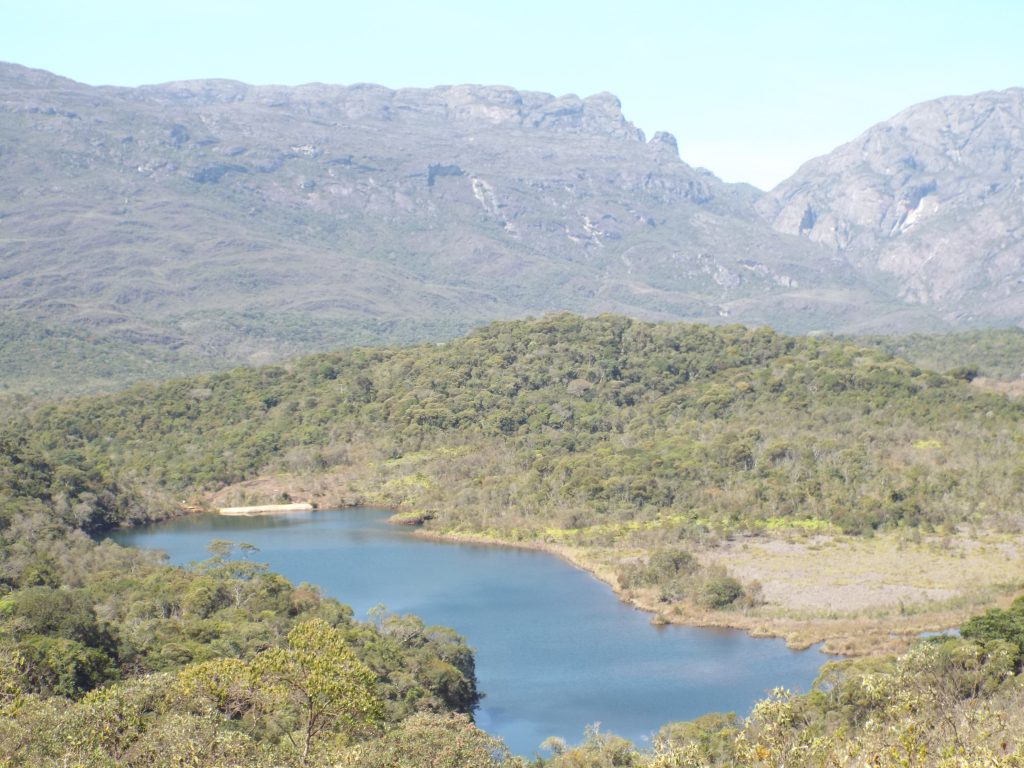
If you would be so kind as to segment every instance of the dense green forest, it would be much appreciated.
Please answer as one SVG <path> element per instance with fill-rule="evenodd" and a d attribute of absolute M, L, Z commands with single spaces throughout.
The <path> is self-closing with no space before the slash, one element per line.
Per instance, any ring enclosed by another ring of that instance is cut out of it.
<path fill-rule="evenodd" d="M 216 493 L 237 494 L 237 502 L 278 501 L 304 487 L 322 504 L 385 502 L 433 529 L 529 543 L 611 548 L 622 588 L 654 590 L 663 600 L 736 611 L 757 601 L 757 588 L 695 558 L 693 547 L 712 538 L 795 530 L 869 536 L 891 530 L 930 534 L 969 525 L 1019 533 L 1022 496 L 1022 403 L 972 388 L 962 375 L 942 375 L 840 339 L 785 337 L 766 329 L 644 323 L 616 317 L 556 317 L 490 325 L 452 343 L 320 354 L 288 364 L 136 386 L 121 393 L 8 410 L 0 423 L 0 759 L 10 765 L 500 765 L 514 760 L 467 719 L 478 699 L 471 655 L 461 637 L 411 618 L 381 614 L 366 624 L 309 585 L 293 585 L 258 565 L 258 554 L 214 544 L 209 560 L 182 571 L 146 555 L 91 541 L 86 533 L 178 513 Z M 966 623 L 961 638 L 929 640 L 900 658 L 848 661 L 827 667 L 814 691 L 800 697 L 778 692 L 744 721 L 723 714 L 665 727 L 650 747 L 640 748 L 594 729 L 577 748 L 553 743 L 549 766 L 830 765 L 1021 765 L 1023 601 Z M 277 498 L 265 498 L 237 482 L 275 476 Z"/>
<path fill-rule="evenodd" d="M 1024 405 L 974 391 L 963 382 L 842 341 L 783 337 L 767 329 L 647 324 L 622 318 L 557 316 L 536 321 L 493 324 L 455 342 L 394 349 L 360 349 L 305 358 L 287 366 L 246 369 L 163 384 L 139 385 L 119 394 L 63 402 L 11 417 L 6 455 L 23 455 L 22 468 L 46 461 L 60 481 L 45 489 L 16 471 L 14 490 L 31 498 L 63 496 L 83 527 L 101 527 L 136 519 L 150 507 L 124 506 L 124 498 L 154 493 L 172 500 L 269 471 L 314 472 L 352 465 L 366 454 L 384 476 L 396 465 L 417 463 L 424 477 L 411 489 L 379 489 L 410 505 L 448 502 L 437 524 L 536 533 L 546 528 L 582 529 L 602 523 L 644 520 L 675 525 L 754 526 L 777 518 L 819 520 L 853 531 L 896 525 L 942 525 L 1013 507 L 1021 492 L 1019 419 Z M 118 509 L 102 499 L 111 483 L 122 489 Z"/>
<path fill-rule="evenodd" d="M 95 541 L 55 520 L 43 510 L 19 514 L 0 534 L 0 765 L 319 765 L 349 744 L 401 733 L 404 724 L 462 730 L 478 701 L 473 656 L 463 639 L 445 627 L 425 627 L 418 618 L 377 612 L 370 624 L 353 621 L 351 610 L 307 584 L 294 585 L 255 561 L 248 548 L 213 541 L 210 558 L 188 569 L 169 567 L 152 554 Z"/>

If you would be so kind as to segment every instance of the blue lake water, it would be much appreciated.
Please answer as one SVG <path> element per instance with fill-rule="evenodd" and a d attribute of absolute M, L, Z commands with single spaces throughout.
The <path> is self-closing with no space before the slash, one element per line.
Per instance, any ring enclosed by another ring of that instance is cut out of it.
<path fill-rule="evenodd" d="M 556 735 L 578 743 L 586 725 L 599 722 L 603 729 L 644 744 L 663 723 L 693 718 L 713 710 L 747 714 L 755 701 L 777 685 L 805 691 L 827 657 L 815 650 L 792 652 L 778 639 L 755 639 L 739 631 L 650 625 L 650 616 L 620 602 L 608 586 L 548 554 L 516 549 L 429 541 L 385 522 L 388 513 L 373 508 L 254 517 L 191 516 L 151 526 L 116 532 L 111 537 L 125 545 L 164 550 L 177 565 L 206 558 L 208 541 L 216 538 L 258 546 L 255 558 L 294 581 L 316 583 L 328 595 L 352 606 L 358 618 L 365 619 L 369 608 L 382 603 L 392 612 L 417 614 L 427 623 L 450 626 L 464 636 L 475 651 L 479 687 L 486 695 L 475 717 L 479 726 L 504 740 L 515 753 L 532 755 L 545 737 Z"/>

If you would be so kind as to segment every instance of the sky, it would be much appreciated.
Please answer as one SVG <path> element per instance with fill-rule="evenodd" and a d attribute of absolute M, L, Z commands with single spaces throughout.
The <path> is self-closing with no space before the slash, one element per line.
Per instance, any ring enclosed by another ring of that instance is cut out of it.
<path fill-rule="evenodd" d="M 808 159 L 827 152 L 914 103 L 946 95 L 1024 86 L 1024 3 L 1019 0 L 845 2 L 789 0 L 731 0 L 623 2 L 561 0 L 431 0 L 418 2 L 393 0 L 292 0 L 285 2 L 222 0 L 0 0 L 0 60 L 44 69 L 84 83 L 129 86 L 187 79 L 228 78 L 256 84 L 375 83 L 394 88 L 463 83 L 498 84 L 561 95 L 612 92 L 622 100 L 624 115 L 651 136 L 660 129 L 676 135 L 683 161 L 710 169 L 724 179 L 770 189 Z"/>

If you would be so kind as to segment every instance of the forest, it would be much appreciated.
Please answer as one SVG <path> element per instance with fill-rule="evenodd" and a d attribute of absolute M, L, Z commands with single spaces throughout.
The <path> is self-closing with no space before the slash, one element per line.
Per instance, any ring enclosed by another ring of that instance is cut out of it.
<path fill-rule="evenodd" d="M 588 319 L 566 315 L 490 325 L 454 342 L 399 348 L 364 348 L 303 358 L 285 366 L 251 368 L 163 383 L 138 385 L 118 394 L 76 399 L 8 413 L 3 429 L 4 455 L 18 462 L 7 484 L 7 494 L 54 501 L 63 519 L 88 531 L 171 513 L 167 506 L 269 472 L 320 474 L 353 467 L 353 493 L 371 494 L 407 510 L 433 512 L 435 527 L 498 531 L 509 537 L 542 536 L 547 528 L 574 533 L 629 523 L 671 527 L 686 535 L 706 528 L 756 528 L 778 521 L 814 521 L 852 533 L 902 526 L 933 527 L 999 515 L 1019 502 L 1024 474 L 1019 468 L 1021 402 L 970 387 L 962 374 L 943 375 L 845 341 L 781 336 L 767 329 L 644 323 L 610 316 Z M 411 479 L 394 469 L 413 464 L 421 473 Z"/>
<path fill-rule="evenodd" d="M 558 315 L 534 320 L 492 324 L 454 342 L 398 348 L 360 348 L 299 359 L 286 366 L 247 368 L 12 411 L 4 434 L 13 467 L 11 491 L 31 501 L 48 499 L 64 522 L 88 531 L 176 514 L 182 508 L 307 499 L 327 508 L 365 503 L 394 507 L 399 516 L 436 534 L 557 548 L 644 603 L 656 603 L 666 615 L 757 604 L 760 592 L 691 550 L 740 536 L 795 534 L 862 537 L 898 533 L 901 543 L 946 538 L 968 525 L 1006 537 L 1018 529 L 1024 482 L 1020 401 L 973 386 L 962 369 L 943 375 L 845 340 L 787 337 L 766 329 L 647 323 L 611 316 L 592 318 Z M 973 609 L 1020 587 L 987 563 L 986 592 L 973 597 Z"/>
<path fill-rule="evenodd" d="M 381 612 L 366 624 L 309 584 L 293 585 L 258 564 L 258 554 L 214 542 L 209 559 L 189 569 L 172 568 L 149 555 L 93 542 L 90 533 L 183 513 L 185 507 L 309 498 L 322 506 L 380 503 L 435 534 L 574 549 L 600 564 L 620 588 L 650 595 L 660 606 L 727 612 L 758 610 L 759 588 L 702 557 L 706 547 L 740 537 L 827 535 L 865 541 L 892 534 L 929 538 L 967 529 L 1020 536 L 1023 483 L 1021 402 L 974 386 L 970 360 L 943 375 L 847 339 L 787 337 L 766 329 L 645 323 L 618 317 L 555 316 L 489 325 L 453 342 L 398 348 L 360 348 L 302 358 L 292 363 L 134 386 L 120 393 L 7 409 L 0 428 L 0 756 L 10 765 L 499 765 L 520 762 L 471 723 L 479 695 L 467 642 L 449 630 Z M 957 637 L 926 640 L 899 655 L 830 663 L 807 695 L 776 692 L 745 719 L 723 713 L 664 727 L 649 746 L 635 746 L 595 729 L 577 747 L 556 743 L 533 764 L 554 766 L 823 765 L 1022 765 L 1024 613 L 1021 574 L 1007 573 L 999 608 L 975 609 Z"/>

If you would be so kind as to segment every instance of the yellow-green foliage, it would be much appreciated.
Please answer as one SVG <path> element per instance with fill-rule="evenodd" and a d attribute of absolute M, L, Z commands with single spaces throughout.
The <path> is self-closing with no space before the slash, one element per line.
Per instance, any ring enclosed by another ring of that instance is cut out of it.
<path fill-rule="evenodd" d="M 1024 506 L 1024 405 L 971 389 L 966 383 L 839 340 L 786 338 L 765 329 L 648 324 L 621 318 L 560 316 L 493 325 L 450 344 L 323 354 L 288 367 L 245 369 L 6 414 L 0 442 L 0 660 L 0 763 L 16 766 L 59 764 L 101 766 L 254 766 L 296 764 L 410 765 L 430 753 L 447 765 L 499 765 L 510 760 L 487 737 L 444 712 L 470 712 L 477 702 L 472 656 L 460 637 L 409 617 L 379 616 L 374 626 L 357 624 L 343 607 L 223 550 L 191 572 L 165 567 L 141 554 L 90 543 L 79 532 L 164 515 L 184 496 L 287 467 L 290 472 L 358 471 L 368 494 L 435 512 L 431 526 L 481 537 L 620 547 L 623 585 L 718 608 L 742 597 L 742 587 L 720 568 L 703 568 L 688 557 L 688 542 L 739 531 L 869 532 L 881 528 L 948 528 L 970 520 L 1013 526 L 1012 511 Z M 593 729 L 580 747 L 557 746 L 549 766 L 1022 766 L 1019 617 L 990 614 L 964 627 L 969 639 L 927 643 L 903 658 L 832 666 L 815 691 L 799 698 L 781 692 L 762 703 L 742 726 L 728 718 L 668 730 L 646 751 Z M 420 708 L 442 714 L 407 721 Z"/>
<path fill-rule="evenodd" d="M 570 747 L 560 740 L 548 740 L 553 756 L 542 764 L 550 768 L 603 768 L 610 765 L 637 768 L 780 768 L 912 768 L 1020 767 L 1024 765 L 1024 685 L 1014 666 L 1007 644 L 996 640 L 985 645 L 953 638 L 925 642 L 901 657 L 828 664 L 810 694 L 796 695 L 780 688 L 758 703 L 745 721 L 732 714 L 708 714 L 690 722 L 669 724 L 661 728 L 649 747 L 643 748 L 592 727 L 578 746 Z"/>
<path fill-rule="evenodd" d="M 591 530 L 592 540 L 650 539 L 652 523 L 671 536 L 791 527 L 814 533 L 835 529 L 860 533 L 883 527 L 952 525 L 981 517 L 995 518 L 1024 504 L 1024 436 L 1017 427 L 1024 405 L 974 391 L 965 383 L 842 341 L 784 337 L 765 329 L 648 324 L 613 316 L 585 319 L 564 315 L 537 320 L 494 324 L 448 344 L 394 349 L 360 349 L 308 358 L 288 367 L 245 369 L 50 406 L 15 419 L 5 439 L 17 461 L 0 473 L 7 496 L 43 500 L 66 521 L 98 527 L 145 516 L 154 498 L 172 499 L 282 468 L 310 473 L 343 467 L 356 455 L 370 457 L 361 468 L 369 497 L 438 511 L 434 525 L 447 530 L 495 530 L 544 539 L 544 530 Z"/>

